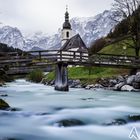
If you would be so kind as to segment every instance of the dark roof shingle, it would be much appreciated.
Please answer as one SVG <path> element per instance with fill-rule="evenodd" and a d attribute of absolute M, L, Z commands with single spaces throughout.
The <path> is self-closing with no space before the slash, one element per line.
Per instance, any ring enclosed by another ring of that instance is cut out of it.
<path fill-rule="evenodd" d="M 76 35 L 72 37 L 72 38 L 67 41 L 66 42 L 60 49 L 62 51 L 66 51 L 73 48 L 80 48 L 76 51 L 84 52 L 87 52 L 88 50 L 88 49 L 85 44 L 83 40 L 82 39 L 79 34 Z"/>

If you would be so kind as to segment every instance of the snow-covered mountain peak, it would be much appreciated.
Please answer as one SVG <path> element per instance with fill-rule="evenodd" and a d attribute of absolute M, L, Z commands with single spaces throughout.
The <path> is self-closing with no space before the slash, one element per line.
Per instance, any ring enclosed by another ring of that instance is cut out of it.
<path fill-rule="evenodd" d="M 15 27 L 14 28 L 10 26 L 4 26 L 0 28 L 0 42 L 3 43 L 10 45 L 8 46 L 13 46 L 15 48 L 23 49 L 25 44 L 23 43 L 25 43 L 22 35 L 19 29 Z"/>
<path fill-rule="evenodd" d="M 19 48 L 25 50 L 36 50 L 43 49 L 43 50 L 52 48 L 55 49 L 61 47 L 61 28 L 59 28 L 55 35 L 49 35 L 43 32 L 38 32 L 34 34 L 29 35 L 25 37 L 24 37 L 18 28 L 14 28 L 9 26 L 5 26 L 1 28 L 0 29 L 0 41 L 1 43 L 5 43 L 16 48 Z M 104 11 L 104 12 L 95 16 L 89 17 L 83 17 L 79 18 L 77 17 L 73 18 L 70 20 L 74 34 L 80 34 L 82 38 L 87 45 L 89 47 L 91 43 L 92 42 L 98 39 L 107 35 L 110 31 L 110 30 L 114 28 L 117 23 L 115 20 L 116 20 L 116 15 L 113 11 L 107 10 Z"/>

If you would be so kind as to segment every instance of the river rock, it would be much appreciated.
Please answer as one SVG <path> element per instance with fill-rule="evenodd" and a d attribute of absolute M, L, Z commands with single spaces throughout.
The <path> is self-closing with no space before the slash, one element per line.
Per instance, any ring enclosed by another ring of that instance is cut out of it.
<path fill-rule="evenodd" d="M 104 124 L 102 125 L 110 126 L 115 125 L 120 126 L 118 125 L 123 125 L 127 124 L 127 121 L 123 119 L 116 119 L 112 121 Z"/>
<path fill-rule="evenodd" d="M 68 82 L 68 83 L 70 87 L 73 83 L 73 80 L 69 79 Z"/>
<path fill-rule="evenodd" d="M 9 108 L 10 108 L 9 104 L 7 103 L 2 99 L 0 99 L 0 110 L 5 110 Z"/>
<path fill-rule="evenodd" d="M 115 79 L 110 79 L 109 82 L 111 87 L 115 86 L 117 84 L 117 80 Z"/>
<path fill-rule="evenodd" d="M 140 72 L 138 72 L 135 77 L 135 82 L 140 83 Z"/>
<path fill-rule="evenodd" d="M 46 85 L 48 85 L 46 78 L 43 78 L 40 83 Z"/>
<path fill-rule="evenodd" d="M 96 87 L 92 84 L 93 85 L 88 85 L 84 88 L 86 89 L 88 89 L 86 90 L 94 88 Z"/>
<path fill-rule="evenodd" d="M 58 122 L 57 123 L 59 127 L 66 127 L 79 126 L 83 125 L 85 124 L 81 121 L 76 119 L 65 119 L 67 120 L 62 120 Z"/>
<path fill-rule="evenodd" d="M 78 85 L 76 86 L 74 87 L 76 88 L 82 88 L 82 85 Z"/>
<path fill-rule="evenodd" d="M 130 91 L 128 92 L 133 91 L 134 91 L 134 88 L 132 86 L 128 85 L 124 85 L 123 87 L 122 85 L 121 91 Z"/>
<path fill-rule="evenodd" d="M 122 76 L 118 76 L 117 78 L 117 82 L 120 83 L 125 81 L 124 77 Z"/>
<path fill-rule="evenodd" d="M 69 86 L 72 88 L 81 88 L 82 86 L 81 85 L 81 81 L 79 80 L 69 80 Z"/>
<path fill-rule="evenodd" d="M 50 83 L 51 87 L 52 86 L 55 84 L 55 80 L 52 80 Z"/>
<path fill-rule="evenodd" d="M 134 122 L 140 121 L 140 115 L 130 115 L 128 118 L 129 121 Z"/>
<path fill-rule="evenodd" d="M 8 97 L 8 95 L 6 94 L 0 94 L 1 97 Z"/>
<path fill-rule="evenodd" d="M 104 87 L 100 84 L 95 84 L 95 86 L 93 87 L 98 88 L 102 88 Z"/>
<path fill-rule="evenodd" d="M 132 84 L 135 89 L 140 89 L 140 83 L 134 82 L 132 83 L 134 84 Z"/>
<path fill-rule="evenodd" d="M 128 85 L 132 85 L 135 80 L 135 75 L 131 75 L 133 76 L 129 76 L 127 79 L 127 83 Z"/>
<path fill-rule="evenodd" d="M 114 90 L 121 91 L 121 89 L 125 84 L 125 82 L 121 82 L 121 83 L 115 85 Z"/>

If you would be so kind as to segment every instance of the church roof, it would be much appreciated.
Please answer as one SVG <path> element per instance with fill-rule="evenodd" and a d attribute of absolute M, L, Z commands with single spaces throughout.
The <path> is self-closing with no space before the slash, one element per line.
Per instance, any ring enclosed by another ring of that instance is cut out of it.
<path fill-rule="evenodd" d="M 70 22 L 66 21 L 65 21 L 63 25 L 63 29 L 71 29 L 71 25 Z"/>
<path fill-rule="evenodd" d="M 66 51 L 73 48 L 80 48 L 76 51 L 84 52 L 87 52 L 88 50 L 88 49 L 82 39 L 79 34 L 76 35 L 71 38 L 72 39 L 67 40 L 65 44 L 60 48 L 60 50 L 65 51 Z"/>

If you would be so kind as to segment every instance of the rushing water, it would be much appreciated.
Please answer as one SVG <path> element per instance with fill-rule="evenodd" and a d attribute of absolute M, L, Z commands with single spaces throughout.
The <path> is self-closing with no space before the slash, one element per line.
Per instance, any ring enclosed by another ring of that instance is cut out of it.
<path fill-rule="evenodd" d="M 4 94 L 8 94 L 8 97 L 2 97 L 12 106 L 22 110 L 14 112 L 6 111 L 0 111 L 0 140 L 7 138 L 15 138 L 23 140 L 129 140 L 129 135 L 133 127 L 137 127 L 136 128 L 140 135 L 140 122 L 133 122 L 122 125 L 116 126 L 118 125 L 102 125 L 111 122 L 115 119 L 122 119 L 130 115 L 140 115 L 140 93 L 118 92 L 113 91 L 97 90 L 72 89 L 67 93 L 54 91 L 54 87 L 45 86 L 40 84 L 36 84 L 28 82 L 22 79 L 16 81 L 8 84 L 4 87 L 0 87 L 0 93 Z M 85 125 L 81 126 L 65 127 L 59 127 L 58 122 L 65 119 L 74 119 L 82 121 Z"/>

